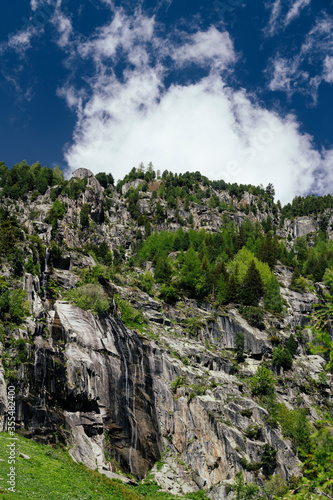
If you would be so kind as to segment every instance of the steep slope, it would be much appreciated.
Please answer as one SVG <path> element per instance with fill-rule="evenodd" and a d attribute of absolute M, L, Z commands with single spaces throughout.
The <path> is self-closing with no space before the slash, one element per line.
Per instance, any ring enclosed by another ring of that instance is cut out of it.
<path fill-rule="evenodd" d="M 16 431 L 39 441 L 71 445 L 69 452 L 73 459 L 107 475 L 119 469 L 142 480 L 150 470 L 163 489 L 181 495 L 204 488 L 212 499 L 227 499 L 238 472 L 262 487 L 272 473 L 296 485 L 303 468 L 298 453 L 313 430 L 310 425 L 332 418 L 332 378 L 329 366 L 330 333 L 326 344 L 314 337 L 313 325 L 322 319 L 330 321 L 330 302 L 324 285 L 296 276 L 292 269 L 301 263 L 301 252 L 325 244 L 316 240 L 326 217 L 326 245 L 330 242 L 333 220 L 328 208 L 316 215 L 286 219 L 270 193 L 258 188 L 244 187 L 237 191 L 235 187 L 210 185 L 198 175 L 197 188 L 203 194 L 199 204 L 198 194 L 170 194 L 170 179 L 129 180 L 116 186 L 84 169 L 77 170 L 68 184 L 48 187 L 43 195 L 31 191 L 16 199 L 2 198 L 2 276 L 1 280 L 2 364 L 0 371 L 0 430 L 7 426 L 6 386 L 13 385 L 16 391 Z M 256 305 L 241 286 L 236 300 L 230 298 L 232 276 L 247 275 L 249 263 L 246 259 L 255 259 L 266 289 Z M 16 241 L 15 252 L 5 243 L 7 235 Z M 305 429 L 304 438 L 297 435 L 297 424 Z M 276 293 L 274 274 L 280 285 Z M 167 253 L 160 254 L 160 243 Z M 274 290 L 269 296 L 269 282 Z"/>

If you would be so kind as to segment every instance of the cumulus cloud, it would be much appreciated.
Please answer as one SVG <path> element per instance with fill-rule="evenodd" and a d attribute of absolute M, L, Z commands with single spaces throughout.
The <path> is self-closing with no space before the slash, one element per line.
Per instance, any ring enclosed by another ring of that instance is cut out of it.
<path fill-rule="evenodd" d="M 153 34 L 155 21 L 153 17 L 149 18 L 143 15 L 139 12 L 136 13 L 135 18 L 127 17 L 121 10 L 117 10 L 111 23 L 99 29 L 91 39 L 79 45 L 78 50 L 79 54 L 84 58 L 92 56 L 96 63 L 101 62 L 107 58 L 115 58 L 117 54 L 117 49 L 121 48 L 127 53 L 127 57 L 130 57 L 130 62 L 136 65 L 140 65 L 147 62 L 147 51 L 144 45 L 151 41 Z"/>
<path fill-rule="evenodd" d="M 278 197 L 284 203 L 291 200 L 296 194 L 302 194 L 315 189 L 317 171 L 327 168 L 330 152 L 320 154 L 313 145 L 311 137 L 300 132 L 300 127 L 295 116 L 282 117 L 258 104 L 244 89 L 236 91 L 226 84 L 225 68 L 231 70 L 237 58 L 229 35 L 213 28 L 184 38 L 183 42 L 173 46 L 169 38 L 167 44 L 156 35 L 154 20 L 138 15 L 137 21 L 119 12 L 110 25 L 101 29 L 89 40 L 77 47 L 78 55 L 95 61 L 95 75 L 90 81 L 89 95 L 69 84 L 58 91 L 66 99 L 69 106 L 77 112 L 77 122 L 72 143 L 64 153 L 71 170 L 84 166 L 94 172 L 109 171 L 119 180 L 134 166 L 152 161 L 156 169 L 180 172 L 199 170 L 212 179 L 223 179 L 229 182 L 260 184 L 274 183 Z M 167 56 L 166 45 L 171 58 L 176 62 L 178 68 L 186 67 L 189 63 L 210 65 L 209 74 L 191 83 L 166 85 L 168 70 L 163 58 Z M 123 61 L 137 61 L 140 52 L 139 62 L 126 66 L 121 77 L 117 76 L 110 61 L 116 61 L 119 47 L 122 51 Z M 155 51 L 153 59 L 150 50 L 153 46 Z M 217 48 L 213 40 L 219 40 Z"/>

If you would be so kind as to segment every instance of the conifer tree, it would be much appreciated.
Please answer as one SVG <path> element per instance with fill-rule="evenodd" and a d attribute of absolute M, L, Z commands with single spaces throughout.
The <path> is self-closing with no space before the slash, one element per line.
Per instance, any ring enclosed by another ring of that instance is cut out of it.
<path fill-rule="evenodd" d="M 298 344 L 293 334 L 291 334 L 286 343 L 286 349 L 288 349 L 288 350 L 293 357 L 296 355 Z"/>
<path fill-rule="evenodd" d="M 264 289 L 260 274 L 256 267 L 254 260 L 253 259 L 248 269 L 243 282 L 240 293 L 240 298 L 241 302 L 245 305 L 252 306 L 258 306 L 260 298 L 262 297 Z"/>
<path fill-rule="evenodd" d="M 280 289 L 278 281 L 276 277 L 272 276 L 269 282 L 265 295 L 264 299 L 264 303 L 265 309 L 275 312 L 282 312 L 283 306 L 282 299 L 280 293 Z"/>
<path fill-rule="evenodd" d="M 238 278 L 238 264 L 236 264 L 235 272 L 229 277 L 227 285 L 227 301 L 232 303 L 236 303 L 239 302 L 240 292 L 240 290 Z"/>

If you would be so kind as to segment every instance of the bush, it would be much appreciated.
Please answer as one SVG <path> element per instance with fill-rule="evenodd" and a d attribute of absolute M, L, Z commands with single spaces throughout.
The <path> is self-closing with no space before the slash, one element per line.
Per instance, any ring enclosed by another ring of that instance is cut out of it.
<path fill-rule="evenodd" d="M 52 225 L 52 231 L 53 235 L 56 232 L 58 220 L 63 218 L 64 215 L 66 210 L 65 205 L 57 199 L 53 202 L 52 206 L 48 212 L 46 218 L 45 217 L 45 222 Z"/>
<path fill-rule="evenodd" d="M 283 404 L 279 403 L 276 405 L 277 413 L 277 419 L 282 429 L 283 437 L 291 439 L 294 451 L 300 450 L 304 453 L 308 453 L 310 450 L 310 442 L 311 428 L 306 416 L 306 409 L 300 409 L 290 410 Z"/>
<path fill-rule="evenodd" d="M 269 310 L 273 312 L 281 313 L 283 308 L 283 304 L 282 299 L 280 293 L 280 289 L 278 281 L 276 277 L 272 276 L 268 284 L 267 290 L 264 299 L 264 303 L 265 309 Z"/>
<path fill-rule="evenodd" d="M 105 293 L 100 285 L 92 284 L 87 284 L 70 291 L 67 294 L 68 298 L 73 301 L 76 305 L 82 309 L 86 310 L 90 310 L 96 314 L 100 314 L 108 311 L 109 307 L 108 299 Z"/>
<path fill-rule="evenodd" d="M 160 298 L 166 302 L 170 304 L 176 302 L 179 298 L 178 293 L 176 289 L 173 285 L 167 285 L 165 284 L 160 287 L 159 293 L 160 291 Z"/>
<path fill-rule="evenodd" d="M 261 427 L 257 425 L 253 424 L 250 424 L 247 428 L 245 432 L 246 437 L 247 437 L 252 440 L 254 439 L 258 439 L 260 437 L 261 431 Z"/>
<path fill-rule="evenodd" d="M 296 355 L 297 351 L 298 344 L 293 334 L 291 334 L 286 343 L 286 348 L 290 353 L 293 358 Z"/>
<path fill-rule="evenodd" d="M 35 276 L 38 276 L 40 271 L 39 266 L 38 264 L 34 264 L 33 258 L 30 254 L 24 267 L 26 273 L 29 273 Z"/>
<path fill-rule="evenodd" d="M 118 307 L 121 313 L 121 319 L 128 327 L 133 328 L 137 328 L 145 323 L 142 312 L 137 310 L 130 305 L 127 301 L 120 298 L 119 296 L 115 295 L 115 300 Z"/>
<path fill-rule="evenodd" d="M 264 498 L 268 500 L 273 500 L 277 497 L 282 498 L 287 494 L 289 489 L 288 485 L 284 479 L 279 475 L 281 474 L 276 474 L 269 479 L 263 486 Z"/>
<path fill-rule="evenodd" d="M 281 344 L 275 349 L 273 349 L 273 353 L 272 360 L 273 365 L 277 367 L 283 367 L 283 368 L 288 370 L 291 368 L 293 361 L 292 356 L 288 349 L 287 348 L 283 348 Z"/>
<path fill-rule="evenodd" d="M 177 388 L 183 385 L 184 385 L 184 379 L 180 376 L 178 376 L 171 384 L 171 391 L 174 393 L 176 393 Z"/>
<path fill-rule="evenodd" d="M 257 328 L 261 330 L 265 329 L 264 319 L 264 315 L 263 311 L 259 308 L 251 306 L 250 306 L 240 310 L 242 316 L 247 320 L 250 325 Z"/>
<path fill-rule="evenodd" d="M 234 500 L 251 500 L 257 498 L 259 494 L 260 488 L 253 483 L 245 483 L 244 478 L 242 472 L 240 472 L 236 475 L 234 483 L 231 486 L 231 490 L 235 493 Z"/>
<path fill-rule="evenodd" d="M 141 290 L 142 290 L 148 294 L 153 296 L 153 292 L 154 278 L 151 272 L 149 271 L 147 271 L 142 277 L 142 279 L 139 286 Z"/>
<path fill-rule="evenodd" d="M 7 288 L 0 296 L 0 319 L 5 322 L 13 323 L 19 325 L 23 322 L 25 318 L 29 313 L 26 291 L 19 289 L 14 290 L 10 292 Z"/>
<path fill-rule="evenodd" d="M 269 369 L 264 366 L 259 366 L 255 375 L 250 379 L 250 383 L 251 391 L 253 395 L 267 395 L 274 392 L 275 379 L 273 375 Z"/>
<path fill-rule="evenodd" d="M 83 204 L 83 205 L 80 212 L 80 223 L 82 228 L 85 228 L 89 226 L 89 222 L 90 206 L 87 204 Z"/>
<path fill-rule="evenodd" d="M 276 455 L 277 455 L 277 451 L 274 447 L 267 443 L 263 446 L 263 452 L 261 456 L 261 463 L 263 467 L 268 473 L 272 473 L 275 468 L 276 468 L 277 464 Z"/>
<path fill-rule="evenodd" d="M 238 361 L 240 362 L 244 360 L 244 356 L 245 338 L 243 332 L 239 331 L 236 333 L 235 342 L 235 348 L 237 360 Z"/>

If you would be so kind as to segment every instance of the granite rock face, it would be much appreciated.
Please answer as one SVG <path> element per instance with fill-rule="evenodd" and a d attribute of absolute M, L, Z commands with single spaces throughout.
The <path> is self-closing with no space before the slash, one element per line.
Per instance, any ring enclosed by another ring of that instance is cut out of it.
<path fill-rule="evenodd" d="M 261 362 L 270 361 L 276 342 L 285 342 L 291 333 L 299 333 L 297 354 L 291 371 L 276 370 L 278 401 L 290 408 L 307 407 L 311 419 L 318 418 L 313 403 L 326 399 L 332 401 L 331 379 L 321 391 L 316 392 L 324 362 L 321 356 L 308 356 L 305 343 L 311 339 L 309 316 L 320 295 L 313 292 L 300 293 L 289 290 L 292 271 L 279 263 L 275 269 L 285 304 L 285 314 L 280 316 L 265 313 L 265 329 L 261 330 L 249 325 L 234 305 L 216 308 L 211 304 L 184 298 L 180 304 L 167 304 L 138 289 L 127 276 L 117 276 L 117 284 L 100 277 L 100 282 L 110 300 L 110 312 L 97 316 L 53 295 L 49 289 L 50 277 L 64 293 L 76 286 L 83 271 L 96 265 L 94 258 L 80 253 L 80 246 L 106 242 L 111 251 L 122 249 L 125 256 L 136 243 L 137 231 L 123 197 L 114 189 L 106 205 L 104 189 L 88 169 L 78 169 L 72 177 L 86 180 L 86 188 L 76 200 L 60 194 L 60 201 L 67 205 L 64 218 L 58 221 L 57 238 L 68 246 L 55 268 L 50 265 L 47 253 L 40 278 L 24 273 L 23 287 L 26 291 L 31 315 L 21 328 L 12 332 L 13 344 L 8 355 L 15 357 L 15 342 L 23 339 L 26 343 L 26 360 L 17 368 L 17 431 L 42 442 L 71 444 L 70 453 L 73 459 L 112 477 L 119 472 L 114 465 L 115 460 L 124 473 L 131 473 L 138 479 L 144 478 L 151 468 L 157 482 L 167 491 L 181 495 L 201 489 L 209 490 L 211 500 L 228 499 L 228 487 L 240 470 L 248 481 L 255 480 L 254 472 L 244 464 L 259 465 L 264 444 L 269 442 L 277 451 L 277 466 L 274 472 L 286 479 L 300 473 L 299 462 L 288 439 L 283 438 L 281 430 L 267 425 L 268 412 L 250 392 L 245 381 L 255 373 Z M 218 210 L 193 202 L 188 209 L 169 210 L 161 203 L 166 217 L 156 225 L 156 230 L 175 230 L 183 225 L 178 218 L 192 218 L 193 228 L 218 231 L 225 222 Z M 46 196 L 32 203 L 30 209 L 38 213 L 34 222 L 27 218 L 27 208 L 21 204 L 19 214 L 28 234 L 36 234 L 48 246 L 51 241 L 52 226 L 44 221 L 50 207 Z M 308 216 L 285 222 L 280 236 L 295 238 L 317 231 L 317 222 Z M 229 217 L 238 227 L 247 216 L 241 209 L 255 202 L 254 196 L 246 192 L 240 202 L 226 191 L 218 193 L 220 202 L 235 203 Z M 114 293 L 142 313 L 145 323 L 134 329 L 126 326 L 114 301 Z M 6 367 L 0 364 L 0 431 L 7 426 Z M 90 206 L 90 233 L 79 226 L 79 215 L 84 203 Z M 141 215 L 154 209 L 152 192 L 142 195 L 138 208 Z M 238 332 L 244 335 L 244 361 L 236 364 L 235 343 Z M 134 180 L 122 186 L 123 194 L 141 184 Z M 258 211 L 257 220 L 263 220 L 271 212 Z M 260 485 L 265 478 L 261 469 L 255 478 Z M 147 263 L 147 271 L 152 269 L 152 263 Z M 163 464 L 155 465 L 163 456 Z"/>

